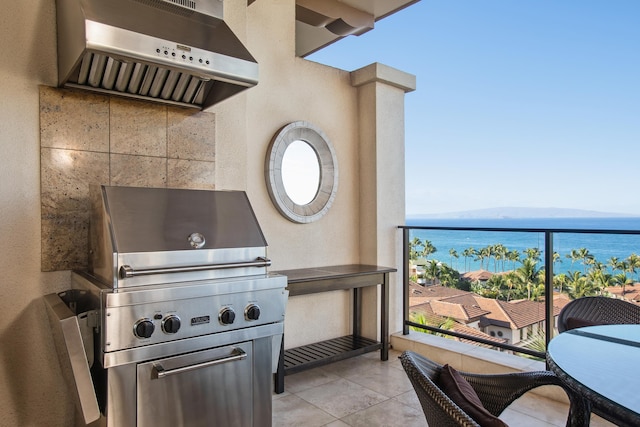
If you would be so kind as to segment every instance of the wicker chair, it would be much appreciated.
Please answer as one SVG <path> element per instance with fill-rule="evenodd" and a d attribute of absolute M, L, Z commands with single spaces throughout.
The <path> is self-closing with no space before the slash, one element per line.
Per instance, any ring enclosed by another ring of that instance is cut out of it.
<path fill-rule="evenodd" d="M 563 307 L 558 317 L 558 329 L 560 333 L 580 327 L 588 326 L 618 324 L 640 324 L 640 306 L 623 300 L 600 296 L 584 297 L 573 300 Z M 590 398 L 591 412 L 619 426 L 629 426 L 634 425 L 623 419 L 622 415 L 616 413 L 604 399 Z"/>
<path fill-rule="evenodd" d="M 558 330 L 560 333 L 577 327 L 595 325 L 620 324 L 640 324 L 640 306 L 623 300 L 600 296 L 595 296 L 591 297 L 584 297 L 573 300 L 563 307 L 558 317 Z"/>
<path fill-rule="evenodd" d="M 545 385 L 556 385 L 562 387 L 569 397 L 571 403 L 566 426 L 580 427 L 589 425 L 589 410 L 585 401 L 570 390 L 551 371 L 536 371 L 530 372 L 488 375 L 459 372 L 472 387 L 478 395 L 485 409 L 495 416 L 499 416 L 511 403 L 528 391 L 534 388 Z M 442 369 L 441 365 L 413 352 L 405 351 L 400 356 L 401 362 L 416 392 L 422 406 L 428 425 L 436 427 L 479 427 L 481 426 L 448 397 L 437 384 Z"/>

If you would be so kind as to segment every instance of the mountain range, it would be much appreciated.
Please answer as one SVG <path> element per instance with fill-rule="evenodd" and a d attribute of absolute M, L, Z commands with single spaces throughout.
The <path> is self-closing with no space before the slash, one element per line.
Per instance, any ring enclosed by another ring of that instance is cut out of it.
<path fill-rule="evenodd" d="M 490 208 L 455 212 L 428 214 L 421 214 L 407 215 L 407 219 L 429 219 L 427 218 L 460 219 L 470 218 L 477 219 L 520 218 L 600 218 L 623 217 L 634 217 L 638 215 L 594 211 L 588 210 L 557 208 L 506 207 Z"/>

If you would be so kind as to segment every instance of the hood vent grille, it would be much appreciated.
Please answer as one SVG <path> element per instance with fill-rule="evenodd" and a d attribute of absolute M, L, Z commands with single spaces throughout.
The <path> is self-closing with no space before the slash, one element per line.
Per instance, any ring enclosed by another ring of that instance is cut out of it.
<path fill-rule="evenodd" d="M 186 8 L 193 10 L 196 10 L 196 5 L 195 1 L 189 0 L 134 0 L 140 3 L 150 6 L 166 10 L 173 13 L 185 16 L 188 16 L 192 13 L 187 10 L 183 9 Z M 173 5 L 167 2 L 173 3 Z"/>
<path fill-rule="evenodd" d="M 258 64 L 222 19 L 222 2 L 218 0 L 57 0 L 59 86 L 69 87 L 192 108 L 205 109 L 258 83 Z"/>
<path fill-rule="evenodd" d="M 203 104 L 208 91 L 206 83 L 210 81 L 188 73 L 150 65 L 118 60 L 108 56 L 87 52 L 84 57 L 81 64 L 77 80 L 70 79 L 70 87 L 82 87 L 87 85 L 98 91 L 114 91 L 134 97 L 143 99 L 147 97 L 158 98 L 164 101 L 197 106 Z"/>

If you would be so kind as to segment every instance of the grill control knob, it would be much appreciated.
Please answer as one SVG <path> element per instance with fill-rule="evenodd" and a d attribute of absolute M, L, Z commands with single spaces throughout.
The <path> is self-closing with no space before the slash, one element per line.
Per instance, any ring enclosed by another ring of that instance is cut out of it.
<path fill-rule="evenodd" d="M 246 320 L 258 320 L 260 315 L 260 308 L 258 305 L 254 304 L 249 304 L 245 309 L 245 316 Z"/>
<path fill-rule="evenodd" d="M 150 338 L 154 331 L 155 327 L 152 321 L 148 318 L 144 318 L 137 321 L 134 325 L 134 329 L 133 331 L 135 336 L 139 338 Z"/>
<path fill-rule="evenodd" d="M 162 324 L 161 322 L 162 331 L 167 334 L 172 334 L 176 333 L 180 329 L 181 321 L 179 317 L 175 315 L 169 315 L 163 319 Z"/>
<path fill-rule="evenodd" d="M 229 307 L 225 307 L 220 311 L 219 315 L 219 319 L 220 323 L 224 325 L 228 325 L 233 323 L 235 319 L 235 313 L 233 309 Z"/>

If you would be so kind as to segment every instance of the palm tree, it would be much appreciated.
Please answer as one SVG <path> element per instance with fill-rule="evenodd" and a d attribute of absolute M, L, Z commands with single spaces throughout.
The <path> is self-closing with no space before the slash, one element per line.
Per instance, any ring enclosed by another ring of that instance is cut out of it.
<path fill-rule="evenodd" d="M 514 298 L 514 288 L 519 282 L 519 280 L 517 274 L 513 271 L 504 276 L 507 289 L 506 301 L 509 301 Z"/>
<path fill-rule="evenodd" d="M 625 293 L 626 293 L 625 289 L 626 285 L 632 284 L 633 282 L 624 272 L 620 272 L 622 273 L 617 274 L 613 277 L 614 283 L 621 286 L 622 288 L 622 298 L 625 299 Z"/>
<path fill-rule="evenodd" d="M 458 271 L 443 263 L 440 266 L 439 279 L 441 284 L 448 287 L 455 288 L 460 288 L 460 275 Z"/>
<path fill-rule="evenodd" d="M 512 262 L 512 270 L 515 270 L 515 263 L 520 261 L 520 255 L 519 251 L 515 250 L 513 250 L 507 252 L 507 259 Z"/>
<path fill-rule="evenodd" d="M 532 293 L 532 288 L 537 287 L 539 279 L 540 270 L 536 267 L 538 262 L 533 259 L 529 257 L 522 261 L 522 266 L 518 268 L 515 272 L 516 276 L 520 281 L 520 285 L 526 287 L 527 291 L 527 299 L 531 299 Z"/>
<path fill-rule="evenodd" d="M 494 261 L 494 272 L 497 272 L 497 260 L 495 250 L 495 245 L 490 245 L 486 247 L 487 261 L 487 270 L 489 270 L 489 262 L 493 257 Z"/>
<path fill-rule="evenodd" d="M 426 239 L 423 243 L 423 250 L 420 255 L 422 255 L 427 260 L 428 256 L 436 252 L 437 252 L 437 248 L 433 245 L 431 241 L 427 240 Z"/>
<path fill-rule="evenodd" d="M 632 253 L 626 260 L 628 267 L 628 272 L 632 274 L 632 275 L 635 274 L 637 268 L 640 268 L 640 257 L 634 253 Z"/>
<path fill-rule="evenodd" d="M 614 286 L 613 276 L 607 273 L 605 264 L 596 261 L 593 268 L 591 268 L 587 276 L 587 280 L 591 282 L 594 289 L 600 294 L 602 294 L 602 290 L 610 286 Z"/>
<path fill-rule="evenodd" d="M 410 260 L 415 260 L 419 257 L 419 252 L 418 248 L 422 246 L 423 242 L 417 237 L 415 237 L 410 241 L 409 246 L 409 256 Z"/>
<path fill-rule="evenodd" d="M 545 353 L 547 348 L 545 336 L 544 331 L 539 330 L 532 334 L 523 342 L 518 344 L 528 349 L 537 351 L 541 353 Z M 541 360 L 533 356 L 523 355 L 528 358 L 539 360 Z"/>
<path fill-rule="evenodd" d="M 456 261 L 459 257 L 459 256 L 457 252 L 454 248 L 451 248 L 449 251 L 451 263 L 452 267 L 453 265 L 453 258 L 456 258 Z"/>
<path fill-rule="evenodd" d="M 410 319 L 412 322 L 445 330 L 449 330 L 453 329 L 456 323 L 454 319 L 450 318 L 437 319 L 435 316 L 428 319 L 427 318 L 424 313 L 413 312 L 410 316 Z M 445 334 L 437 333 L 432 331 L 419 328 L 411 326 L 411 329 L 417 331 L 429 334 L 432 334 L 445 337 L 449 337 Z"/>
<path fill-rule="evenodd" d="M 555 271 L 555 264 L 558 263 L 562 263 L 561 257 L 559 253 L 557 252 L 553 252 L 552 256 L 552 260 L 554 268 Z"/>
<path fill-rule="evenodd" d="M 616 271 L 625 272 L 626 269 L 627 271 L 627 264 L 625 261 L 621 261 L 616 257 L 612 257 L 607 261 L 607 265 L 609 265 L 613 271 L 613 272 L 615 276 Z"/>
<path fill-rule="evenodd" d="M 495 260 L 494 268 L 494 272 L 497 272 L 497 265 L 498 261 L 502 261 L 502 266 L 501 270 L 504 271 L 504 261 L 506 257 L 507 252 L 508 252 L 506 247 L 501 244 L 497 244 L 493 246 L 493 252 Z"/>
<path fill-rule="evenodd" d="M 425 267 L 425 276 L 431 279 L 432 285 L 435 285 L 440 276 L 441 270 L 441 263 L 436 260 L 428 260 L 428 264 Z"/>
<path fill-rule="evenodd" d="M 467 264 L 467 259 L 468 257 L 472 257 L 476 254 L 476 250 L 472 247 L 469 247 L 462 252 L 463 258 L 464 256 L 465 268 L 465 272 L 468 271 Z"/>
<path fill-rule="evenodd" d="M 572 271 L 574 272 L 569 272 L 567 276 L 568 280 L 569 296 L 574 299 L 581 298 L 581 297 L 594 295 L 593 289 L 590 282 L 578 271 Z"/>
<path fill-rule="evenodd" d="M 583 265 L 583 273 L 586 274 L 587 265 L 592 264 L 595 258 L 594 257 L 589 251 L 587 248 L 581 248 L 579 249 L 578 250 L 578 256 L 581 261 Z"/>
<path fill-rule="evenodd" d="M 568 280 L 566 274 L 563 273 L 556 275 L 554 275 L 553 279 L 554 287 L 557 287 L 558 290 L 561 294 L 563 290 L 563 286 L 567 284 Z"/>
<path fill-rule="evenodd" d="M 573 269 L 573 264 L 579 260 L 580 259 L 579 254 L 579 253 L 576 249 L 572 249 L 570 253 L 566 255 L 566 259 L 567 258 L 571 259 L 571 269 Z"/>
<path fill-rule="evenodd" d="M 524 252 L 528 259 L 535 261 L 535 262 L 540 261 L 541 254 L 541 250 L 538 248 L 529 248 L 524 250 Z"/>
<path fill-rule="evenodd" d="M 480 261 L 480 269 L 483 269 L 483 263 L 484 259 L 489 257 L 490 253 L 490 251 L 489 247 L 485 247 L 480 250 L 476 252 L 476 261 Z"/>

